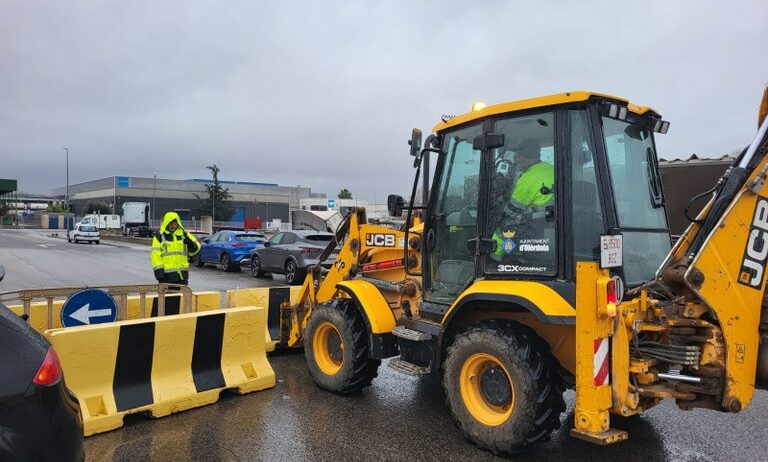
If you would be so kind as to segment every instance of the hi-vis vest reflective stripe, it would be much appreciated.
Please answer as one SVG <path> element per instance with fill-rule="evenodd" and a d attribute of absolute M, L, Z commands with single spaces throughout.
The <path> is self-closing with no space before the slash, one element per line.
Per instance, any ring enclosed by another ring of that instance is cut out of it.
<path fill-rule="evenodd" d="M 165 272 L 174 272 L 188 269 L 188 250 L 184 240 L 184 235 L 174 233 L 172 240 L 168 240 L 166 234 L 162 233 L 159 241 L 156 236 L 153 238 L 152 251 L 151 257 L 153 269 L 158 269 L 162 268 Z"/>

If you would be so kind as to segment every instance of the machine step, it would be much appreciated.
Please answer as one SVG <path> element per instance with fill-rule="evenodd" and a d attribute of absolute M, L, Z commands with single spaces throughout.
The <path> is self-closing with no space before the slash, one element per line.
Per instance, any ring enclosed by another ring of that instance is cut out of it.
<path fill-rule="evenodd" d="M 389 363 L 389 367 L 399 372 L 412 376 L 416 376 L 416 377 L 430 373 L 430 367 L 424 367 L 408 362 L 398 357 L 390 360 Z"/>
<path fill-rule="evenodd" d="M 431 339 L 433 336 L 426 332 L 421 332 L 416 330 L 410 329 L 404 326 L 396 326 L 392 332 L 393 335 L 400 338 L 413 341 L 426 341 Z"/>

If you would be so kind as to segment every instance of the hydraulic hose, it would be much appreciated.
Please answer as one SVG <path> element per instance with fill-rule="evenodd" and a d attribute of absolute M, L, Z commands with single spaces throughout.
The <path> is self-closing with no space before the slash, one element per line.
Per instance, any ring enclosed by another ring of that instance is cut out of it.
<path fill-rule="evenodd" d="M 696 195 L 690 199 L 684 209 L 684 213 L 686 218 L 690 221 L 694 223 L 700 223 L 704 220 L 699 220 L 691 216 L 690 212 L 690 208 L 694 202 L 701 198 L 705 196 L 716 192 L 724 183 L 727 177 L 729 172 L 722 176 L 724 177 L 719 178 L 713 187 L 703 192 Z"/>

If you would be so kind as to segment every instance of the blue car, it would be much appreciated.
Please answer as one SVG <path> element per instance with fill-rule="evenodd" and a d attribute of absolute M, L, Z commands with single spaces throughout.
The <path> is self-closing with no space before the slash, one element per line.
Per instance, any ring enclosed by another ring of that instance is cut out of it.
<path fill-rule="evenodd" d="M 263 247 L 267 239 L 264 235 L 258 233 L 238 231 L 224 230 L 215 233 L 209 237 L 201 241 L 201 251 L 194 257 L 194 264 L 198 267 L 202 267 L 206 264 L 219 264 L 225 272 L 239 271 L 241 264 L 244 260 L 250 262 L 251 251 L 258 247 Z"/>

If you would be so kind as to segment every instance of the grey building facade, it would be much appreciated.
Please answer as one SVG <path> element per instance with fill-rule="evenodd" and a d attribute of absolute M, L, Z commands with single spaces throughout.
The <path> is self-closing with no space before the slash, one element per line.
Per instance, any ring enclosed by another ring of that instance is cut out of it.
<path fill-rule="evenodd" d="M 201 202 L 194 194 L 204 199 L 207 195 L 205 188 L 206 184 L 213 184 L 212 180 L 202 179 L 179 180 L 171 179 L 119 176 L 113 176 L 69 186 L 70 203 L 73 212 L 78 216 L 84 215 L 89 203 L 100 202 L 110 206 L 116 214 L 121 214 L 122 204 L 126 202 L 149 202 L 154 220 L 159 220 L 166 211 L 177 211 L 183 220 L 199 219 Z M 220 181 L 221 186 L 228 189 L 231 196 L 230 203 L 236 212 L 227 220 L 222 220 L 217 216 L 216 221 L 242 222 L 246 218 L 259 218 L 266 222 L 278 219 L 285 223 L 290 222 L 290 209 L 298 209 L 300 200 L 312 197 L 325 197 L 325 193 L 312 193 L 311 188 L 298 186 L 294 187 L 281 186 L 271 183 Z M 53 189 L 52 194 L 63 198 L 66 193 L 66 186 Z"/>

